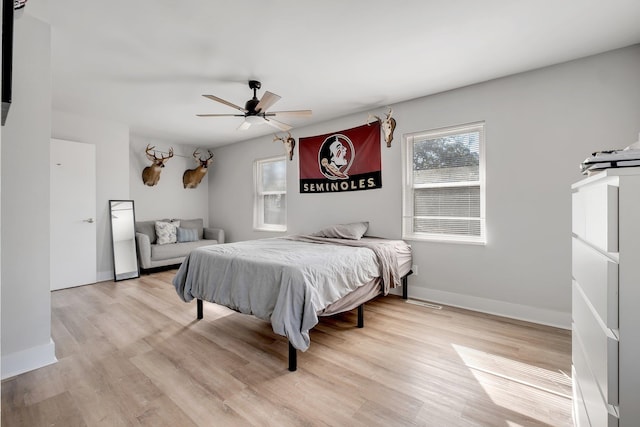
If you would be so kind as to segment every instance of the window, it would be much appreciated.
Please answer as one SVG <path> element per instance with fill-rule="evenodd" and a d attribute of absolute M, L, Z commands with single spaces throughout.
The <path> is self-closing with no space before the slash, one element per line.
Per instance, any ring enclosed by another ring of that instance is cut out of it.
<path fill-rule="evenodd" d="M 276 231 L 286 231 L 286 161 L 285 157 L 278 157 L 268 159 L 256 160 L 254 164 L 255 191 L 254 210 L 254 228 L 259 230 Z"/>
<path fill-rule="evenodd" d="M 484 156 L 484 123 L 482 122 L 411 134 L 406 137 L 404 142 L 405 160 L 405 184 L 403 194 L 403 238 L 409 239 L 475 243 L 486 244 L 485 221 L 485 179 Z"/>

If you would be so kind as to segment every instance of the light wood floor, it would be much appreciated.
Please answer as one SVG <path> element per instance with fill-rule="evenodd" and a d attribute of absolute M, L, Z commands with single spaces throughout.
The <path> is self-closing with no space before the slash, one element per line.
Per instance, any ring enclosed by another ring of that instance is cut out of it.
<path fill-rule="evenodd" d="M 52 292 L 52 334 L 59 363 L 3 381 L 2 386 L 2 426 L 262 426 L 545 426 L 571 426 L 570 332 L 448 307 L 439 310 L 408 304 L 396 296 L 379 298 L 365 307 L 365 329 L 356 329 L 356 311 L 324 319 L 311 333 L 311 348 L 305 353 L 298 352 L 298 372 L 287 371 L 287 340 L 272 333 L 269 323 L 205 302 L 204 320 L 196 321 L 195 302 L 187 305 L 178 298 L 171 283 L 175 270 L 117 283 L 112 282 Z"/>

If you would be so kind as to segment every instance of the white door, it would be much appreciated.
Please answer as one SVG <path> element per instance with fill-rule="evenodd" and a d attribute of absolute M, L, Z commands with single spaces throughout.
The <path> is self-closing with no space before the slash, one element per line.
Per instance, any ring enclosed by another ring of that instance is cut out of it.
<path fill-rule="evenodd" d="M 96 166 L 95 145 L 52 139 L 50 160 L 51 188 L 51 254 L 50 258 L 51 290 L 67 288 L 96 282 Z"/>

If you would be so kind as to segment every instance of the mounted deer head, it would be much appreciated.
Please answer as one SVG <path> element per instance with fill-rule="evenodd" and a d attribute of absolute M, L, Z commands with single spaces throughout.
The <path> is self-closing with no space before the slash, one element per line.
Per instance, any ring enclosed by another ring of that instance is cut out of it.
<path fill-rule="evenodd" d="M 183 177 L 183 182 L 184 188 L 196 188 L 204 177 L 208 170 L 208 166 L 212 163 L 214 154 L 209 150 L 208 151 L 209 156 L 205 159 L 202 159 L 197 149 L 196 149 L 193 154 L 194 159 L 198 165 L 195 169 L 189 169 L 184 172 Z"/>
<path fill-rule="evenodd" d="M 274 142 L 279 140 L 283 143 L 288 156 L 290 161 L 293 159 L 293 155 L 296 142 L 294 138 L 291 136 L 290 132 L 287 132 L 287 137 L 278 137 L 277 134 L 274 134 L 274 138 L 273 140 Z"/>
<path fill-rule="evenodd" d="M 162 153 L 160 158 L 156 156 L 155 146 L 152 147 L 148 144 L 145 150 L 147 158 L 153 162 L 150 166 L 144 168 L 142 172 L 142 179 L 145 185 L 151 186 L 155 186 L 159 180 L 161 171 L 164 167 L 167 160 L 173 157 L 173 148 L 169 149 L 168 155 L 166 158 Z"/>
<path fill-rule="evenodd" d="M 381 119 L 380 117 L 370 114 L 368 116 L 367 120 L 367 124 L 369 124 L 371 118 L 375 118 L 380 124 L 384 135 L 384 139 L 387 145 L 387 147 L 391 147 L 391 143 L 393 139 L 393 133 L 395 129 L 396 125 L 396 120 L 390 116 L 392 116 L 393 111 L 389 106 L 389 110 L 384 119 Z"/>

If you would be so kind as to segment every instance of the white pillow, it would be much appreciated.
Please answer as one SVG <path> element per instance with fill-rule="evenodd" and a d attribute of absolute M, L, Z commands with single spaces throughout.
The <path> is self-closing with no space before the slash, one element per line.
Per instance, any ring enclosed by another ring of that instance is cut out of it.
<path fill-rule="evenodd" d="M 311 235 L 319 237 L 338 238 L 355 240 L 359 240 L 364 235 L 368 228 L 369 224 L 368 222 L 356 222 L 358 223 L 340 224 L 328 226 L 317 232 Z"/>
<path fill-rule="evenodd" d="M 180 225 L 180 221 L 162 222 L 164 221 L 155 221 L 155 227 L 157 239 L 156 243 L 159 245 L 173 243 L 177 243 L 177 229 Z"/>

